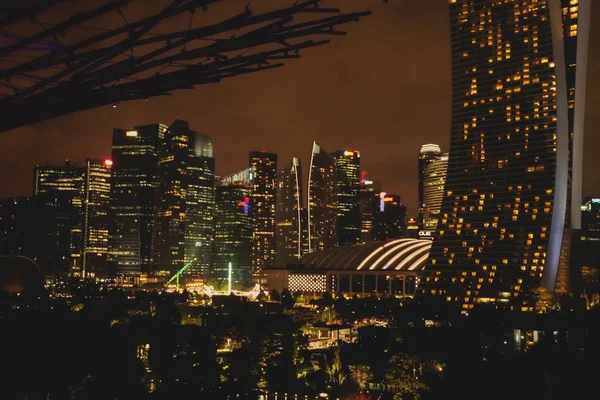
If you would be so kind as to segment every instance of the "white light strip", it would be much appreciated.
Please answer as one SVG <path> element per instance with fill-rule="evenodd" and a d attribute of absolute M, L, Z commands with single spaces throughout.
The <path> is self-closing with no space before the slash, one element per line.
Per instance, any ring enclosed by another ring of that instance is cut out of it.
<path fill-rule="evenodd" d="M 374 270 L 380 262 L 381 262 L 387 257 L 404 247 L 409 246 L 417 239 L 404 239 L 403 243 L 401 243 L 386 252 L 375 261 L 369 268 L 369 270 Z"/>
<path fill-rule="evenodd" d="M 367 256 L 361 263 L 356 270 L 360 270 L 372 257 L 385 248 L 391 245 L 404 241 L 411 240 L 409 239 L 397 239 L 389 242 L 379 247 Z"/>
<path fill-rule="evenodd" d="M 405 259 L 397 266 L 395 268 L 396 270 L 400 270 L 405 269 L 405 267 L 408 263 L 412 261 L 417 257 L 424 254 L 428 255 L 431 248 L 431 245 L 427 246 L 425 246 L 416 251 Z M 410 265 L 408 269 L 409 270 L 411 270 L 411 267 L 414 267 L 414 265 Z"/>
<path fill-rule="evenodd" d="M 414 263 L 413 264 L 412 266 L 407 269 L 409 270 L 413 270 L 422 265 L 426 262 L 429 257 L 429 252 L 428 252 L 425 254 Z"/>
<path fill-rule="evenodd" d="M 382 269 L 386 269 L 401 257 L 405 255 L 415 249 L 421 247 L 426 246 L 431 241 L 419 241 L 419 242 L 412 245 L 404 249 L 397 254 L 388 261 Z"/>

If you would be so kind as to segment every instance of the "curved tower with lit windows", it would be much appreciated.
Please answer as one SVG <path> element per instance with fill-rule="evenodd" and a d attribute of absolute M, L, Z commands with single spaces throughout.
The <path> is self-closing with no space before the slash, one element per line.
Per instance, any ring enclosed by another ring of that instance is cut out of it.
<path fill-rule="evenodd" d="M 439 239 L 434 242 L 427 268 L 429 273 L 422 285 L 422 292 L 445 296 L 447 300 L 461 303 L 464 310 L 471 309 L 476 302 L 506 303 L 516 309 L 533 310 L 531 292 L 540 286 L 552 291 L 565 292 L 569 290 L 570 241 L 580 224 L 582 150 L 586 70 L 591 0 L 448 0 L 451 31 L 453 93 L 451 139 L 447 178 L 438 227 Z"/>

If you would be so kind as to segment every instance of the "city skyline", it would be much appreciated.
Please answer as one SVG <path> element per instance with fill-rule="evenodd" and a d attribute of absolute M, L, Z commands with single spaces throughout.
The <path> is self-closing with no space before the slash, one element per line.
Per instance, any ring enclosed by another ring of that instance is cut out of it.
<path fill-rule="evenodd" d="M 79 162 L 89 158 L 109 157 L 112 128 L 155 123 L 169 124 L 176 119 L 189 120 L 191 125 L 213 137 L 218 176 L 245 168 L 248 150 L 262 148 L 278 154 L 281 159 L 301 158 L 307 166 L 310 160 L 309 145 L 314 139 L 328 149 L 355 148 L 361 151 L 364 169 L 370 178 L 382 181 L 386 191 L 401 195 L 411 217 L 417 216 L 417 167 L 413 161 L 422 143 L 438 143 L 444 152 L 449 151 L 450 129 L 450 60 L 449 25 L 445 0 L 409 1 L 394 1 L 384 4 L 377 0 L 370 1 L 326 2 L 346 10 L 370 8 L 374 14 L 360 23 L 348 25 L 349 40 L 334 38 L 328 48 L 310 50 L 303 59 L 289 61 L 285 68 L 234 79 L 188 91 L 178 92 L 168 98 L 120 104 L 116 109 L 105 107 L 0 134 L 0 167 L 12 169 L 13 174 L 0 176 L 0 197 L 29 195 L 32 170 L 35 164 L 62 164 L 66 158 Z M 588 108 L 593 109 L 600 101 L 599 80 L 600 36 L 592 21 Z M 593 164 L 592 152 L 597 140 L 592 133 L 586 137 L 585 167 L 588 172 Z M 600 185 L 600 178 L 587 174 L 584 178 L 584 195 L 594 195 Z M 600 118 L 590 112 L 588 118 L 590 133 L 598 130 Z M 592 11 L 596 21 L 600 7 L 595 6 Z M 373 63 L 383 57 L 392 57 L 390 61 Z M 247 2 L 232 2 L 237 7 L 243 8 Z M 309 171 L 305 168 L 303 182 Z M 262 93 L 258 97 L 249 93 Z"/>

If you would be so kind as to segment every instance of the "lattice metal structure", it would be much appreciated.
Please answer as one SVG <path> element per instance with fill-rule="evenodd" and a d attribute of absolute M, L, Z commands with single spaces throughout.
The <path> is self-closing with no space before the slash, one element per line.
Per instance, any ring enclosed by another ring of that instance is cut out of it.
<path fill-rule="evenodd" d="M 223 6 L 232 0 L 162 0 L 162 7 L 155 10 L 144 0 L 3 0 L 0 5 L 0 132 L 71 113 L 106 105 L 116 106 L 119 102 L 168 95 L 177 89 L 192 89 L 197 85 L 220 82 L 224 78 L 281 67 L 285 60 L 299 58 L 299 51 L 328 43 L 327 35 L 346 35 L 337 26 L 368 16 L 370 12 L 341 13 L 339 9 L 323 7 L 322 0 L 299 0 L 287 7 L 253 14 L 252 0 L 237 14 L 211 20 L 210 14 L 216 7 L 217 13 L 228 10 Z"/>

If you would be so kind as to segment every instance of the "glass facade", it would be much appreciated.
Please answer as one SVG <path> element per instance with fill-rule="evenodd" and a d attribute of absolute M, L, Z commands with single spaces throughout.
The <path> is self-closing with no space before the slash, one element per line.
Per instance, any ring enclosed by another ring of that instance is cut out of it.
<path fill-rule="evenodd" d="M 361 220 L 361 243 L 364 243 L 373 240 L 372 236 L 373 222 L 373 213 L 374 209 L 377 205 L 377 201 L 376 197 L 377 193 L 382 191 L 382 185 L 380 181 L 376 181 L 365 179 L 366 175 L 364 171 L 361 175 L 359 194 L 359 205 Z"/>
<path fill-rule="evenodd" d="M 83 228 L 83 198 L 85 169 L 81 167 L 73 167 L 68 161 L 62 166 L 39 166 L 35 167 L 34 199 L 36 206 L 36 213 L 39 213 L 39 246 L 36 260 L 46 273 L 57 274 L 65 274 L 80 269 L 82 264 Z"/>
<path fill-rule="evenodd" d="M 277 245 L 276 259 L 275 266 L 282 267 L 291 263 L 297 262 L 304 254 L 302 228 L 302 177 L 301 164 L 299 158 L 293 158 L 289 164 L 278 172 L 277 189 L 276 239 Z"/>
<path fill-rule="evenodd" d="M 424 230 L 425 220 L 425 210 L 426 206 L 425 191 L 425 171 L 428 165 L 441 157 L 442 153 L 439 145 L 435 144 L 423 144 L 419 152 L 418 175 L 418 218 L 419 226 Z"/>
<path fill-rule="evenodd" d="M 348 244 L 356 244 L 360 243 L 361 231 L 361 222 L 359 202 L 360 178 L 360 152 L 357 150 L 341 150 L 332 153 L 334 160 L 336 181 L 335 190 L 336 201 L 337 231 L 337 241 L 340 246 Z"/>
<path fill-rule="evenodd" d="M 427 230 L 435 230 L 437 226 L 446 181 L 448 161 L 448 154 L 446 154 L 426 165 L 423 175 L 423 202 L 422 229 Z"/>
<path fill-rule="evenodd" d="M 107 274 L 106 266 L 108 250 L 109 226 L 110 221 L 109 214 L 109 207 L 111 191 L 111 160 L 86 160 L 85 167 L 83 208 L 84 212 L 83 235 L 84 240 L 83 249 L 82 276 L 86 279 Z"/>
<path fill-rule="evenodd" d="M 308 232 L 308 244 L 309 252 L 319 251 L 332 248 L 337 246 L 337 211 L 336 194 L 335 161 L 320 145 L 314 142 L 312 150 L 311 163 L 309 171 L 308 188 L 307 216 Z"/>
<path fill-rule="evenodd" d="M 154 215 L 153 247 L 152 251 L 155 268 L 159 270 L 168 271 L 172 274 L 182 268 L 186 262 L 191 263 L 185 274 L 197 274 L 206 273 L 211 263 L 210 259 L 213 229 L 212 222 L 214 210 L 212 204 L 214 196 L 214 160 L 212 156 L 212 142 L 210 137 L 190 130 L 188 122 L 177 119 L 165 132 L 163 143 L 159 151 L 157 172 L 158 178 L 158 187 L 156 197 Z"/>
<path fill-rule="evenodd" d="M 252 281 L 252 264 L 251 259 L 253 240 L 253 230 L 254 226 L 251 205 L 254 172 L 252 167 L 225 177 L 217 181 L 214 222 L 214 237 L 212 257 L 212 277 L 216 280 L 217 284 L 223 288 L 227 287 L 228 275 L 228 264 L 232 263 L 232 281 L 236 288 L 244 288 L 250 285 Z"/>
<path fill-rule="evenodd" d="M 447 178 L 438 227 L 438 238 L 434 242 L 428 267 L 429 275 L 423 284 L 424 292 L 441 295 L 450 300 L 460 302 L 466 311 L 478 302 L 506 303 L 523 310 L 532 310 L 531 291 L 543 284 L 553 290 L 559 268 L 564 268 L 566 263 L 559 264 L 566 216 L 570 126 L 567 104 L 573 100 L 574 90 L 567 90 L 574 81 L 574 44 L 570 38 L 577 36 L 576 11 L 578 0 L 563 0 L 562 19 L 560 5 L 546 0 L 513 1 L 499 0 L 449 0 L 451 29 L 453 91 L 451 143 Z M 550 21 L 567 21 L 559 32 Z"/>
<path fill-rule="evenodd" d="M 275 262 L 276 248 L 276 202 L 277 180 L 277 154 L 269 153 L 265 151 L 253 151 L 249 153 L 249 167 L 253 169 L 254 175 L 252 180 L 253 188 L 251 201 L 254 221 L 254 227 L 252 257 L 252 262 L 253 274 L 255 281 L 260 282 L 260 271 L 264 268 L 273 267 Z"/>
<path fill-rule="evenodd" d="M 154 205 L 157 185 L 157 165 L 159 148 L 163 140 L 167 126 L 160 124 L 153 124 L 144 126 L 137 126 L 131 130 L 119 129 L 113 129 L 112 152 L 112 162 L 111 222 L 109 242 L 109 262 L 114 265 L 117 275 L 135 275 L 149 272 L 152 264 L 152 256 L 151 251 L 152 241 Z"/>

